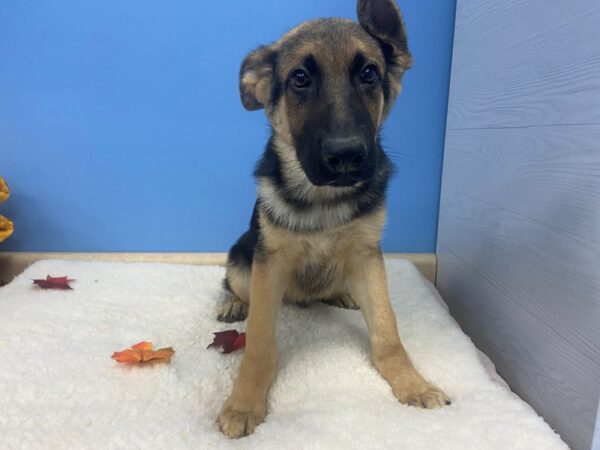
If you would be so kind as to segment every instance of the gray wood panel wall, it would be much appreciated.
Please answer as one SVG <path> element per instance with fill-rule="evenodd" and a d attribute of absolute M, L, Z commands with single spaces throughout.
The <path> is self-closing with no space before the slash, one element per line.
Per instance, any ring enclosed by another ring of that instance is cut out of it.
<path fill-rule="evenodd" d="M 455 317 L 474 342 L 495 361 L 497 368 L 515 392 L 533 406 L 573 449 L 589 449 L 592 443 L 600 388 L 600 0 L 458 0 L 444 163 L 438 241 L 438 286 Z"/>
<path fill-rule="evenodd" d="M 596 421 L 596 425 L 594 435 L 592 446 L 592 450 L 600 450 L 600 402 L 599 402 Z"/>

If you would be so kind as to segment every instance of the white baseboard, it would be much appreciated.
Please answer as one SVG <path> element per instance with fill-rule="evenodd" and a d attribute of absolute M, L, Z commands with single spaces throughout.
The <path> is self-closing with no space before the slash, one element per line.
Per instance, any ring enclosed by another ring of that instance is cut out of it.
<path fill-rule="evenodd" d="M 213 265 L 224 265 L 226 261 L 226 253 L 101 253 L 67 253 L 49 252 L 45 253 L 23 252 L 0 252 L 0 282 L 9 282 L 12 278 L 20 273 L 33 262 L 44 259 L 61 259 L 91 261 L 107 261 L 161 263 L 184 264 Z M 432 253 L 386 253 L 385 258 L 402 258 L 411 261 L 430 282 L 435 283 L 436 273 L 436 256 Z"/>

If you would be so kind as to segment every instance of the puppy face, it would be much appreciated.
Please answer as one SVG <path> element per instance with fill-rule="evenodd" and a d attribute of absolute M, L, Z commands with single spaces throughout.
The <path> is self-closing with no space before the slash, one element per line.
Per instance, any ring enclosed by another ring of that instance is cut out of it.
<path fill-rule="evenodd" d="M 393 0 L 359 0 L 358 5 L 359 24 L 348 20 L 328 19 L 306 22 L 289 32 L 273 45 L 261 47 L 250 54 L 243 62 L 240 74 L 240 90 L 243 105 L 250 110 L 265 108 L 271 122 L 281 160 L 288 163 L 288 171 L 301 170 L 308 181 L 315 186 L 349 187 L 372 178 L 378 167 L 378 135 L 380 127 L 399 91 L 402 74 L 410 66 L 411 60 L 406 44 L 406 37 L 400 13 Z"/>

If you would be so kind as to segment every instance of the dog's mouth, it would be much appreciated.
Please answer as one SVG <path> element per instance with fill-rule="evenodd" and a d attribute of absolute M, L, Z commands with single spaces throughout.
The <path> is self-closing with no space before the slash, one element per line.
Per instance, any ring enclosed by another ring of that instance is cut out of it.
<path fill-rule="evenodd" d="M 347 188 L 358 187 L 372 179 L 375 173 L 372 166 L 356 171 L 350 171 L 338 174 L 332 174 L 331 172 L 320 167 L 315 168 L 311 167 L 303 167 L 305 173 L 309 181 L 316 186 L 323 186 L 343 188 Z"/>
<path fill-rule="evenodd" d="M 344 150 L 331 154 L 324 153 L 323 147 L 319 146 L 296 147 L 296 156 L 301 168 L 304 172 L 310 183 L 316 186 L 323 186 L 345 188 L 356 187 L 360 184 L 367 182 L 375 176 L 378 161 L 376 149 L 370 148 L 357 154 L 351 148 L 349 152 Z"/>
<path fill-rule="evenodd" d="M 326 183 L 327 186 L 336 187 L 356 187 L 360 184 L 365 181 L 362 178 L 354 176 L 351 174 L 345 174 L 340 177 L 336 179 L 330 181 Z"/>

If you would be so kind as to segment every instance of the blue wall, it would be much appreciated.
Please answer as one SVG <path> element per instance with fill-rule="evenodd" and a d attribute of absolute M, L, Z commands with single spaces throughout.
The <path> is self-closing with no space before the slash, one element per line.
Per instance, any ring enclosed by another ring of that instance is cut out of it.
<path fill-rule="evenodd" d="M 356 17 L 354 0 L 327 0 L 183 1 L 62 0 L 46 1 L 0 1 L 0 171 L 14 192 L 0 212 L 14 220 L 16 231 L 2 249 L 29 251 L 225 251 L 246 227 L 254 201 L 253 166 L 262 151 L 268 131 L 263 112 L 249 113 L 242 109 L 237 92 L 239 64 L 246 53 L 258 44 L 270 42 L 302 20 L 324 16 Z M 383 244 L 386 251 L 433 252 L 435 245 L 454 10 L 454 0 L 401 0 L 415 63 L 407 75 L 403 93 L 384 130 L 384 141 L 399 169 L 390 189 L 388 226 Z"/>

